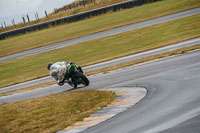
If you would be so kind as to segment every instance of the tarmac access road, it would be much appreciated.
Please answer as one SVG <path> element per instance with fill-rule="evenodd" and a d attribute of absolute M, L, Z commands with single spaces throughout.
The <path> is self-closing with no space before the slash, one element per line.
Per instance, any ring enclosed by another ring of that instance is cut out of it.
<path fill-rule="evenodd" d="M 162 23 L 167 22 L 173 20 L 179 19 L 185 17 L 194 15 L 200 13 L 200 8 L 194 8 L 196 9 L 192 9 L 181 12 L 176 13 L 169 15 L 164 16 L 148 20 L 141 22 L 120 27 L 104 31 L 89 35 L 73 39 L 57 43 L 41 47 L 33 49 L 18 53 L 2 57 L 0 57 L 0 62 L 8 61 L 9 60 L 23 57 L 39 53 L 41 53 L 52 50 L 62 48 L 67 46 L 76 44 L 84 42 L 101 38 L 114 35 L 125 32 L 153 25 Z"/>
<path fill-rule="evenodd" d="M 118 70 L 103 74 L 100 74 L 89 76 L 91 82 L 90 86 L 77 88 L 80 90 L 94 88 L 98 89 L 132 87 L 143 87 L 147 89 L 147 94 L 145 98 L 131 108 L 110 119 L 88 129 L 82 132 L 85 133 L 150 133 L 155 133 L 159 132 L 164 133 L 172 132 L 181 133 L 186 133 L 190 132 L 195 133 L 199 133 L 200 129 L 200 123 L 199 119 L 200 115 L 200 67 L 200 51 L 197 51 L 173 57 L 163 59 L 139 65 Z M 0 97 L 0 103 L 17 101 L 42 96 L 69 91 L 71 89 L 67 84 L 59 88 L 57 84 L 47 87 L 3 97 Z"/>

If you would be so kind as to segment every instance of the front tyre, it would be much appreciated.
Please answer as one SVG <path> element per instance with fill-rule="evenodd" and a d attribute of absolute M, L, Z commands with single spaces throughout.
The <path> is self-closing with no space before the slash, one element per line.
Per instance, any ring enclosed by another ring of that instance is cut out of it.
<path fill-rule="evenodd" d="M 89 84 L 89 81 L 87 77 L 85 75 L 81 74 L 80 73 L 80 77 L 83 82 L 82 84 L 86 86 L 90 85 Z"/>

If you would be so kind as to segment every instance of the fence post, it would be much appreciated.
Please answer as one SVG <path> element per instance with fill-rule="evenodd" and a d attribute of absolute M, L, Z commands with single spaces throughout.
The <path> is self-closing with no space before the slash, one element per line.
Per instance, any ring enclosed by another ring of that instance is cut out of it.
<path fill-rule="evenodd" d="M 15 26 L 15 22 L 13 18 L 12 22 L 13 26 Z"/>
<path fill-rule="evenodd" d="M 47 11 L 45 9 L 45 14 L 47 18 L 48 16 Z"/>
<path fill-rule="evenodd" d="M 35 19 L 38 20 L 37 17 L 36 13 L 35 15 Z"/>
<path fill-rule="evenodd" d="M 25 25 L 26 22 L 24 16 L 22 18 Z"/>
<path fill-rule="evenodd" d="M 4 20 L 5 29 L 7 26 L 5 21 Z"/>
<path fill-rule="evenodd" d="M 28 15 L 27 13 L 27 17 L 29 24 L 30 22 L 30 20 Z"/>
<path fill-rule="evenodd" d="M 36 20 L 39 20 L 39 17 L 37 11 L 35 15 Z"/>
<path fill-rule="evenodd" d="M 37 12 L 37 17 L 39 21 L 39 16 Z"/>
<path fill-rule="evenodd" d="M 57 13 L 58 12 L 56 7 L 55 9 L 54 7 L 54 12 Z"/>

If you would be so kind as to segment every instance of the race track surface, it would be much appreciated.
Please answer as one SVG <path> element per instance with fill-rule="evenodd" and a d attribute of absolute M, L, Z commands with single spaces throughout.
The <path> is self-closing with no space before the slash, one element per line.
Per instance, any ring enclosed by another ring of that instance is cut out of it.
<path fill-rule="evenodd" d="M 91 82 L 91 85 L 87 87 L 82 87 L 78 89 L 89 89 L 93 88 L 98 89 L 108 88 L 131 87 L 142 87 L 146 88 L 148 92 L 146 97 L 136 105 L 124 112 L 100 124 L 90 128 L 82 133 L 152 133 L 161 132 L 165 133 L 172 132 L 176 131 L 176 133 L 184 133 L 191 131 L 194 133 L 199 133 L 199 128 L 200 120 L 199 122 L 200 106 L 200 59 L 200 51 L 194 52 L 178 56 L 164 59 L 154 62 L 144 64 L 119 70 L 114 71 L 104 74 L 99 74 L 91 76 L 89 78 Z M 67 91 L 71 89 L 68 85 L 64 85 L 62 88 L 57 85 L 52 86 L 43 88 L 40 89 L 17 94 L 4 97 L 0 97 L 0 103 L 7 102 L 12 102 L 17 100 L 27 99 L 35 97 L 48 95 L 54 93 L 59 93 Z M 182 126 L 187 125 L 187 130 L 182 130 Z"/>
<path fill-rule="evenodd" d="M 106 74 L 102 81 L 98 81 L 104 83 L 111 82 L 115 83 L 108 87 L 135 87 L 133 86 L 145 87 L 148 91 L 147 96 L 140 102 L 136 105 L 130 109 L 111 119 L 89 129 L 82 133 L 154 133 L 159 132 L 166 133 L 170 133 L 174 132 L 179 133 L 200 133 L 200 119 L 199 121 L 200 108 L 200 50 L 199 52 L 193 53 L 188 54 L 173 58 L 167 59 L 160 61 L 139 66 L 121 70 L 121 71 L 112 72 L 108 74 Z"/>

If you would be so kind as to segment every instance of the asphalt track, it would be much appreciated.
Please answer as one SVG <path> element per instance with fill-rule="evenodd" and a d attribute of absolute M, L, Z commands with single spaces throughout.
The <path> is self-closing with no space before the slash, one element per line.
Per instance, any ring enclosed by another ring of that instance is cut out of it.
<path fill-rule="evenodd" d="M 8 61 L 9 60 L 23 57 L 31 55 L 48 51 L 65 47 L 67 46 L 76 44 L 84 42 L 101 38 L 109 36 L 114 35 L 125 32 L 137 29 L 158 24 L 169 21 L 178 19 L 189 16 L 195 15 L 200 13 L 200 8 L 194 8 L 196 9 L 192 9 L 185 11 L 181 12 L 156 18 L 149 20 L 144 21 L 133 24 L 128 25 L 116 28 L 109 30 L 104 31 L 89 35 L 77 38 L 70 40 L 65 41 L 58 43 L 52 44 L 50 45 L 37 48 L 22 52 L 6 56 L 2 57 L 0 57 L 0 62 Z"/>
<path fill-rule="evenodd" d="M 200 119 L 199 121 L 200 108 L 200 51 L 192 53 L 183 55 L 176 57 L 155 62 L 139 66 L 126 69 L 119 71 L 112 72 L 103 76 L 101 80 L 97 81 L 107 85 L 109 89 L 109 87 L 115 88 L 116 87 L 133 87 L 137 86 L 144 87 L 148 90 L 147 96 L 141 101 L 130 109 L 96 126 L 92 127 L 82 133 L 152 133 L 161 132 L 166 133 L 170 132 L 183 133 L 200 133 Z M 109 86 L 107 82 L 115 83 Z"/>
<path fill-rule="evenodd" d="M 78 89 L 88 89 L 93 88 L 100 89 L 109 88 L 132 87 L 142 87 L 146 88 L 148 92 L 146 97 L 136 105 L 124 112 L 102 123 L 90 128 L 82 133 L 152 133 L 161 132 L 166 133 L 170 132 L 183 133 L 188 133 L 188 131 L 194 133 L 199 133 L 200 129 L 200 123 L 199 119 L 200 111 L 200 64 L 200 51 L 196 51 L 178 56 L 164 59 L 157 61 L 144 64 L 115 71 L 110 72 L 105 74 L 100 74 L 89 76 L 90 82 L 91 80 L 91 85 L 87 87 Z M 58 87 L 58 85 L 52 85 L 52 86 L 30 91 L 25 92 L 4 97 L 0 97 L 0 102 L 12 102 L 17 100 L 27 99 L 39 96 L 43 96 L 48 95 L 54 93 L 59 93 L 68 91 L 71 89 L 67 84 L 62 87 Z M 184 125 L 187 125 L 187 130 L 183 130 Z"/>

